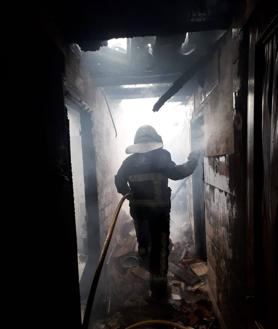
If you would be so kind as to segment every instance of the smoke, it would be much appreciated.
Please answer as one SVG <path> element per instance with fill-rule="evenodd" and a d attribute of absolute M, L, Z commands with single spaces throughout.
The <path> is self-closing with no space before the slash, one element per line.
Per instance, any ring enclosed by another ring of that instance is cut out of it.
<path fill-rule="evenodd" d="M 107 102 L 105 102 L 104 95 L 94 86 L 89 83 L 90 79 L 81 79 L 84 83 L 82 93 L 93 95 L 87 99 L 91 117 L 92 140 L 86 141 L 87 151 L 94 150 L 95 154 L 95 162 L 93 166 L 96 171 L 97 202 L 99 222 L 100 247 L 103 243 L 115 208 L 120 197 L 117 192 L 114 185 L 114 177 L 123 160 L 127 157 L 125 150 L 128 145 L 133 144 L 135 132 L 141 125 L 148 124 L 153 126 L 163 138 L 164 147 L 172 154 L 172 160 L 179 164 L 184 163 L 191 150 L 190 122 L 193 111 L 193 99 L 191 98 L 185 101 L 175 98 L 167 103 L 158 113 L 154 113 L 152 109 L 162 88 L 168 88 L 168 84 L 157 84 L 151 88 L 133 85 L 132 89 L 136 94 L 138 88 L 138 98 L 123 99 L 113 100 L 107 95 Z M 104 313 L 112 312 L 113 308 L 123 301 L 118 298 L 125 298 L 130 302 L 129 297 L 135 290 L 140 296 L 147 290 L 149 286 L 139 284 L 125 267 L 126 265 L 122 257 L 130 253 L 136 253 L 137 243 L 132 219 L 129 214 L 129 205 L 125 203 L 120 216 L 108 253 L 98 289 L 94 312 L 95 318 L 100 316 Z M 84 161 L 88 161 L 87 154 L 83 154 L 82 146 L 80 117 L 79 112 L 72 109 L 69 112 L 71 152 L 76 223 L 80 278 L 84 276 L 84 269 L 88 261 L 89 254 L 97 260 L 99 249 L 88 245 L 88 233 L 88 218 L 86 212 L 88 206 L 85 202 L 85 185 L 91 178 L 90 176 L 84 177 Z M 171 240 L 174 245 L 179 245 L 181 250 L 193 246 L 192 227 L 193 210 L 191 177 L 186 180 L 178 181 L 169 181 L 169 185 L 172 190 L 171 229 Z M 85 286 L 81 287 L 81 295 L 86 298 L 93 275 L 93 271 Z M 107 111 L 108 101 L 117 132 L 117 137 L 108 111 Z M 111 47 L 126 49 L 123 45 L 110 43 Z"/>

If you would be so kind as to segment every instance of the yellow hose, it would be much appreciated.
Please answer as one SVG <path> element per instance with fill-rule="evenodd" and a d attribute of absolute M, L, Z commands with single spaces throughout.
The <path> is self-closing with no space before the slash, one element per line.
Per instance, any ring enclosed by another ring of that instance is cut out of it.
<path fill-rule="evenodd" d="M 180 324 L 165 320 L 146 320 L 144 321 L 138 322 L 129 326 L 126 328 L 124 329 L 131 329 L 139 327 L 144 325 L 157 324 L 169 325 L 170 326 L 181 329 L 193 329 L 192 327 L 180 325 Z"/>
<path fill-rule="evenodd" d="M 83 320 L 82 329 L 88 329 L 89 325 L 90 317 L 93 304 L 98 284 L 102 269 L 105 259 L 113 233 L 118 217 L 120 211 L 123 203 L 127 197 L 131 194 L 127 194 L 121 198 L 120 202 L 119 202 L 115 212 L 106 238 L 102 249 L 97 267 L 89 293 L 89 294 Z"/>

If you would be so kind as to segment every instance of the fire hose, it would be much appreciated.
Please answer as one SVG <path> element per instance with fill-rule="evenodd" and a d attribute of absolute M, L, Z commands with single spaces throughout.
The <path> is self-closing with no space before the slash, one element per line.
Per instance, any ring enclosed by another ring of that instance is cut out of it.
<path fill-rule="evenodd" d="M 113 217 L 112 222 L 110 226 L 103 246 L 93 280 L 89 293 L 87 303 L 84 314 L 84 317 L 82 325 L 82 329 L 89 329 L 90 317 L 91 313 L 97 288 L 104 262 L 113 234 L 121 208 L 124 202 L 131 194 L 125 194 L 121 199 L 118 204 Z M 162 324 L 170 326 L 181 329 L 190 329 L 190 327 L 185 327 L 179 324 L 169 321 L 163 320 L 159 320 L 149 320 L 138 322 L 127 327 L 126 329 L 131 329 L 146 325 L 153 324 Z"/>
<path fill-rule="evenodd" d="M 91 312 L 96 292 L 101 273 L 104 263 L 107 252 L 111 241 L 114 230 L 118 217 L 119 213 L 124 202 L 130 194 L 125 194 L 121 199 L 118 204 L 115 212 L 113 216 L 112 222 L 109 229 L 102 249 L 101 252 L 99 260 L 95 273 L 92 284 L 90 289 L 86 307 L 83 320 L 82 329 L 88 329 Z"/>

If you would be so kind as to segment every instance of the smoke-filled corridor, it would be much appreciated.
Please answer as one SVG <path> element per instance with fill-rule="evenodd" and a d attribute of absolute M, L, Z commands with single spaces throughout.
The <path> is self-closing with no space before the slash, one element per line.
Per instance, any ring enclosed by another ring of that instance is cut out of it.
<path fill-rule="evenodd" d="M 155 0 L 96 1 L 47 3 L 33 16 L 28 14 L 20 29 L 24 39 L 22 48 L 11 38 L 16 49 L 8 53 L 17 57 L 13 62 L 18 82 L 10 84 L 11 94 L 7 99 L 19 100 L 18 110 L 24 117 L 20 124 L 23 131 L 12 148 L 22 152 L 15 162 L 25 166 L 16 177 L 27 179 L 18 186 L 25 189 L 18 199 L 13 198 L 12 209 L 19 212 L 17 218 L 29 228 L 20 230 L 21 241 L 16 251 L 16 289 L 14 311 L 23 310 L 23 316 L 12 316 L 11 320 L 18 318 L 21 326 L 34 327 L 88 329 L 175 328 L 200 329 L 275 329 L 277 304 L 278 138 L 278 114 L 277 105 L 278 67 L 277 4 L 273 1 L 241 1 L 213 0 L 160 2 Z"/>
<path fill-rule="evenodd" d="M 81 104 L 72 96 L 67 98 L 67 104 L 69 119 L 76 223 L 77 227 L 77 236 L 81 301 L 84 311 L 92 277 L 87 276 L 88 268 L 94 269 L 95 264 L 87 263 L 90 256 L 96 264 L 99 249 L 88 249 L 88 229 L 84 215 L 86 203 L 84 189 L 86 185 L 90 184 L 90 180 L 84 181 L 83 169 L 89 164 L 82 165 L 83 159 L 88 159 L 87 153 L 94 152 L 96 160 L 96 191 L 102 197 L 97 200 L 99 212 L 94 214 L 94 218 L 98 218 L 97 223 L 100 243 L 102 247 L 120 195 L 116 191 L 114 178 L 121 164 L 127 156 L 125 150 L 128 145 L 133 143 L 135 133 L 138 128 L 144 125 L 150 125 L 156 129 L 163 138 L 163 148 L 170 151 L 172 160 L 178 164 L 185 163 L 193 147 L 203 154 L 203 140 L 197 139 L 193 134 L 198 128 L 198 135 L 203 137 L 203 124 L 191 127 L 194 107 L 193 96 L 185 97 L 180 93 L 164 106 L 163 111 L 155 113 L 151 110 L 159 97 L 150 97 L 152 92 L 165 88 L 165 84 L 125 85 L 96 90 L 99 96 L 97 106 L 102 109 L 102 122 L 106 135 L 98 136 L 98 142 L 93 144 L 93 137 L 84 143 L 88 148 L 82 148 L 82 139 L 90 137 L 82 134 L 81 117 L 84 110 Z M 150 271 L 140 263 L 140 258 L 138 254 L 138 244 L 134 224 L 127 201 L 122 208 L 107 256 L 98 290 L 93 312 L 96 319 L 103 317 L 93 327 L 116 321 L 113 317 L 125 314 L 127 309 L 140 308 L 144 315 L 152 318 L 154 310 L 148 302 L 148 298 L 150 294 Z M 182 294 L 187 293 L 188 300 L 205 304 L 209 308 L 208 313 L 213 311 L 206 293 L 191 293 L 201 287 L 205 289 L 207 268 L 205 251 L 200 249 L 198 254 L 195 247 L 195 235 L 200 243 L 203 237 L 195 234 L 192 178 L 190 174 L 185 179 L 168 181 L 171 192 L 170 237 L 169 243 L 170 275 L 170 282 L 169 293 L 174 304 L 181 309 L 183 299 Z M 203 181 L 203 161 L 201 157 L 194 172 L 194 183 L 197 184 Z M 201 268 L 201 277 L 196 276 L 190 269 L 190 264 Z M 193 305 L 190 309 L 194 323 L 206 320 L 194 318 Z M 216 319 L 212 314 L 207 324 L 212 326 Z M 131 321 L 127 318 L 118 320 L 118 325 Z M 204 206 L 200 198 L 199 207 L 195 212 L 202 211 Z M 138 98 L 120 98 L 130 96 L 130 89 L 133 89 L 132 96 Z M 176 318 L 186 312 L 176 311 Z M 195 199 L 203 197 L 200 190 Z M 184 279 L 189 285 L 186 293 Z M 141 90 L 148 90 L 147 98 Z M 138 312 L 128 311 L 138 317 Z M 204 214 L 198 221 L 205 221 Z M 92 125 L 99 125 L 89 120 Z M 183 268 L 186 274 L 181 275 Z M 110 284 L 117 281 L 117 285 Z M 170 311 L 169 318 L 173 317 Z"/>

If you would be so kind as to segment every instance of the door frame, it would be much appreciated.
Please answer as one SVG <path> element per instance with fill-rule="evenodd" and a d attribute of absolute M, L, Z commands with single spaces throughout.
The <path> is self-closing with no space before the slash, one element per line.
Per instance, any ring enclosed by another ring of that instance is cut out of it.
<path fill-rule="evenodd" d="M 270 329 L 264 327 L 259 319 L 260 301 L 260 284 L 261 272 L 260 261 L 263 256 L 261 245 L 262 241 L 261 226 L 263 186 L 262 135 L 262 90 L 264 73 L 263 68 L 264 59 L 263 55 L 264 46 L 278 26 L 278 16 L 273 14 L 273 12 L 267 11 L 262 8 L 257 8 L 249 23 L 249 53 L 248 96 L 247 119 L 247 234 L 246 238 L 247 244 L 246 265 L 247 275 L 246 279 L 247 283 L 246 297 L 247 307 L 247 325 L 249 329 Z"/>

